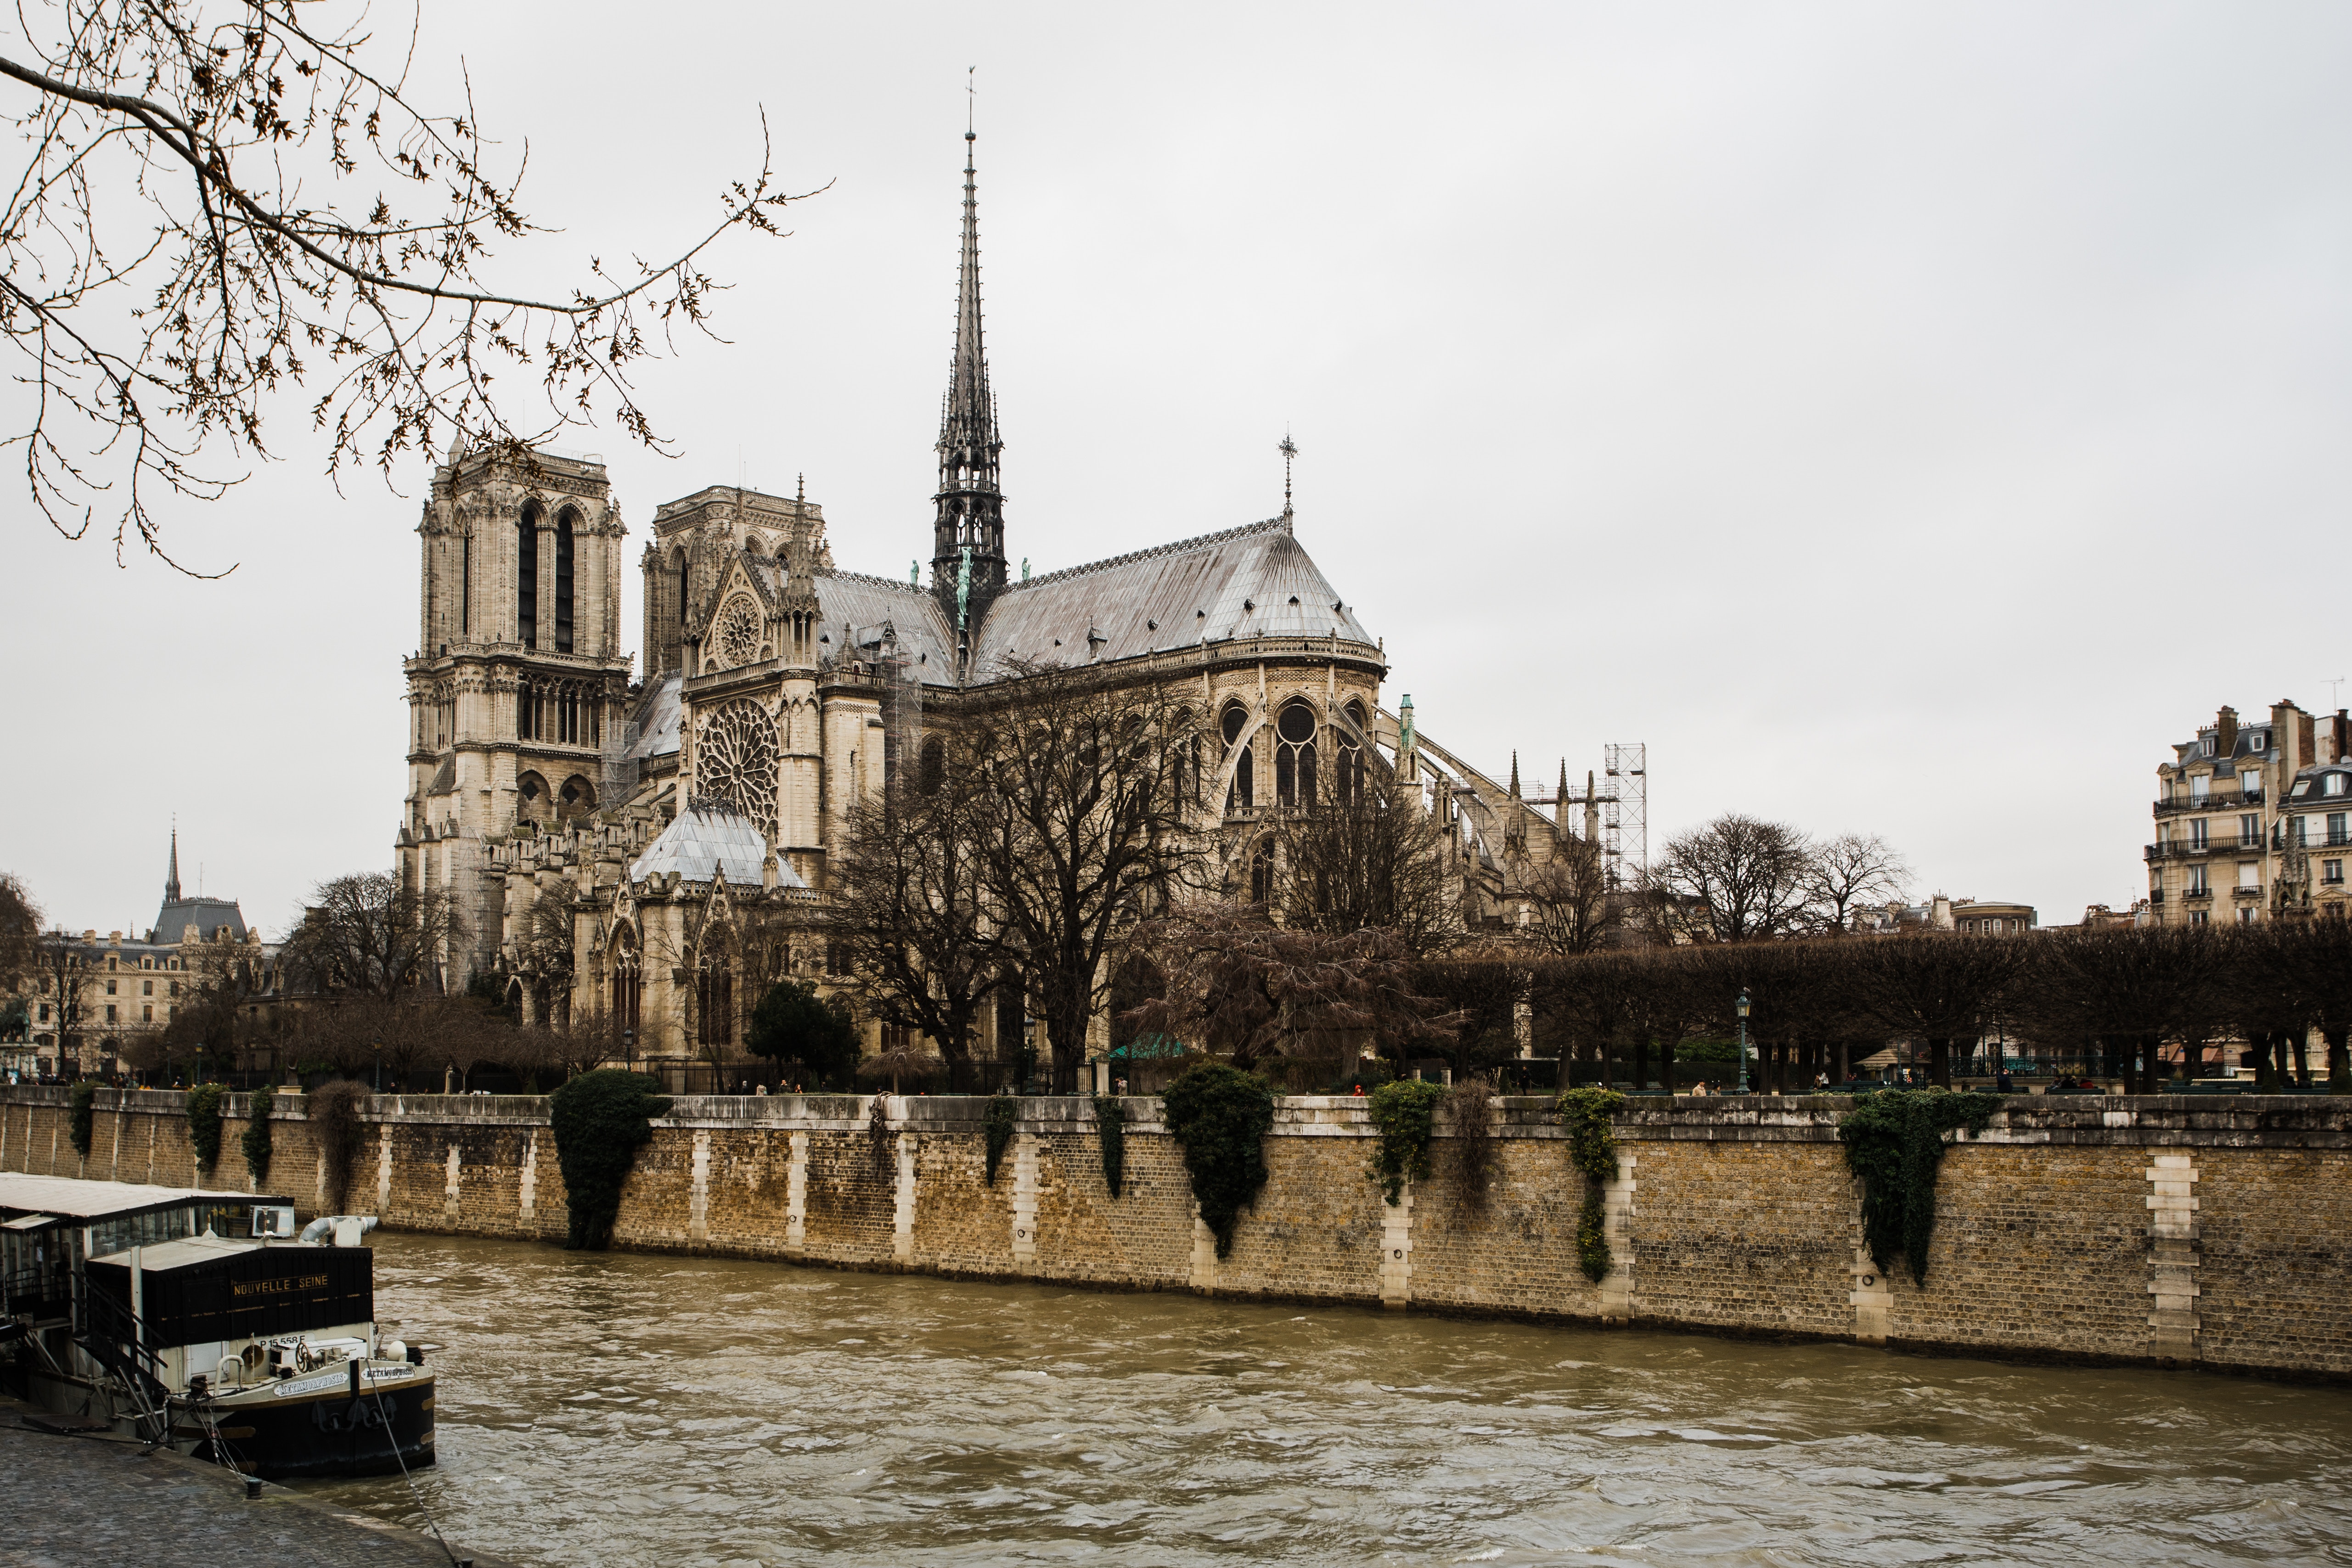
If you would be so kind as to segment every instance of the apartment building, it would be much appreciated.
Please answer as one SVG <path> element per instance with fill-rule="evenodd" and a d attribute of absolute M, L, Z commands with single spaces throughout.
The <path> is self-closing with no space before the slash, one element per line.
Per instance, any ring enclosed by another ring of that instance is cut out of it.
<path fill-rule="evenodd" d="M 2343 915 L 2347 903 L 2346 862 L 2352 857 L 2352 725 L 2345 709 L 2321 719 L 2284 699 L 2271 706 L 2267 719 L 2244 721 L 2228 706 L 2190 740 L 2174 745 L 2172 758 L 2158 767 L 2154 842 L 2146 846 L 2150 909 L 2163 924 L 2245 923 L 2308 913 Z"/>

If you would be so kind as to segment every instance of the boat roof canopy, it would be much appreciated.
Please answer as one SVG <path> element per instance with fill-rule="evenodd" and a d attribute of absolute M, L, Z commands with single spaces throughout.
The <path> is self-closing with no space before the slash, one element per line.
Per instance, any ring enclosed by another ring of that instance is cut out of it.
<path fill-rule="evenodd" d="M 286 1207 L 291 1199 L 257 1194 L 95 1181 L 0 1172 L 0 1214 L 50 1216 L 81 1225 L 202 1203 Z"/>
<path fill-rule="evenodd" d="M 165 1271 L 264 1249 L 259 1242 L 235 1240 L 208 1234 L 148 1245 L 141 1249 L 140 1265 L 142 1273 Z M 97 1258 L 91 1261 L 128 1267 L 131 1258 L 129 1249 Z"/>

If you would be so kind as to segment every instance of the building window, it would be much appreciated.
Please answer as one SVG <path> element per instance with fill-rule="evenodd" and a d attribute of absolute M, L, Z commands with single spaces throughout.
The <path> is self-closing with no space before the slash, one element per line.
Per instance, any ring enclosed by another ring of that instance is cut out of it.
<path fill-rule="evenodd" d="M 106 1021 L 111 1024 L 117 1021 L 117 1006 L 110 1004 L 106 1006 Z"/>
<path fill-rule="evenodd" d="M 2240 830 L 2239 841 L 2242 847 L 2256 847 L 2261 841 L 2260 814 L 2249 813 L 2241 815 L 2239 821 Z"/>
<path fill-rule="evenodd" d="M 1227 803 L 1227 810 L 1249 810 L 1254 804 L 1254 759 L 1251 747 L 1244 747 L 1240 751 Z M 1247 715 L 1243 706 L 1237 703 L 1227 706 L 1220 718 L 1220 727 L 1226 755 L 1231 756 L 1247 724 Z"/>
<path fill-rule="evenodd" d="M 2326 775 L 2321 793 L 2330 796 L 2338 796 L 2346 793 L 2347 787 L 2347 775 L 2340 773 Z"/>
<path fill-rule="evenodd" d="M 883 1051 L 910 1050 L 912 1043 L 912 1030 L 907 1025 L 885 1021 L 881 1025 L 880 1033 Z"/>
<path fill-rule="evenodd" d="M 1278 716 L 1276 779 L 1277 803 L 1284 806 L 1312 805 L 1316 798 L 1316 718 L 1313 710 L 1306 703 L 1295 702 L 1285 706 Z"/>
<path fill-rule="evenodd" d="M 1273 856 L 1271 841 L 1262 841 L 1253 855 L 1250 873 L 1251 902 L 1259 904 L 1268 904 L 1271 899 L 1273 870 Z"/>
<path fill-rule="evenodd" d="M 2323 883 L 2330 884 L 2342 884 L 2344 881 L 2344 862 L 2339 859 L 2323 861 L 2322 874 Z"/>
<path fill-rule="evenodd" d="M 2208 893 L 2208 868 L 2201 863 L 2188 867 L 2188 883 L 2187 892 L 2193 895 Z"/>
<path fill-rule="evenodd" d="M 2260 887 L 2259 863 L 2254 862 L 2241 862 L 2238 866 L 2238 876 L 2237 884 L 2240 888 L 2253 889 Z"/>
<path fill-rule="evenodd" d="M 517 528 L 517 611 L 519 641 L 525 648 L 536 647 L 538 597 L 537 590 L 539 509 L 535 505 L 525 507 Z"/>
<path fill-rule="evenodd" d="M 144 1005 L 142 1009 L 142 1022 L 153 1022 L 153 1009 L 152 1005 Z"/>
<path fill-rule="evenodd" d="M 2192 777 L 2190 780 L 2190 800 L 2192 804 L 2200 804 L 2210 797 L 2211 780 L 2209 775 L 2200 774 Z"/>
<path fill-rule="evenodd" d="M 732 1043 L 732 972 L 724 967 L 703 967 L 698 976 L 698 1042 L 704 1046 L 723 1046 Z"/>
<path fill-rule="evenodd" d="M 49 1022 L 49 1004 L 45 1002 L 38 1005 L 37 1015 L 37 1021 L 44 1023 Z"/>
<path fill-rule="evenodd" d="M 573 652 L 574 540 L 572 514 L 568 509 L 560 516 L 555 535 L 555 647 L 558 652 Z"/>
<path fill-rule="evenodd" d="M 106 983 L 106 995 L 117 995 L 117 981 L 110 978 Z"/>
<path fill-rule="evenodd" d="M 168 982 L 168 995 L 176 998 L 180 993 L 180 982 L 174 980 Z"/>
<path fill-rule="evenodd" d="M 2207 912 L 2200 910 L 2189 912 L 2189 925 L 2201 926 L 2209 924 L 2210 917 Z"/>
<path fill-rule="evenodd" d="M 2347 841 L 2347 814 L 2344 812 L 2331 812 L 2326 815 L 2326 842 L 2330 845 L 2344 845 Z"/>
<path fill-rule="evenodd" d="M 2189 824 L 2189 846 L 2192 851 L 2204 851 L 2209 845 L 2209 825 L 2207 820 L 2200 818 L 2191 821 Z"/>
<path fill-rule="evenodd" d="M 2255 923 L 2256 910 L 2253 905 L 2242 906 L 2237 912 L 2238 922 L 2242 925 L 2252 925 Z"/>
<path fill-rule="evenodd" d="M 152 980 L 142 980 L 142 996 L 152 997 L 154 993 Z"/>
<path fill-rule="evenodd" d="M 2292 843 L 2298 847 L 2307 846 L 2307 816 L 2297 815 L 2291 820 L 2290 836 Z"/>
<path fill-rule="evenodd" d="M 2258 752 L 2263 751 L 2265 746 L 2266 737 L 2264 733 L 2257 731 L 2250 735 L 2249 741 L 2249 747 L 2251 750 Z"/>

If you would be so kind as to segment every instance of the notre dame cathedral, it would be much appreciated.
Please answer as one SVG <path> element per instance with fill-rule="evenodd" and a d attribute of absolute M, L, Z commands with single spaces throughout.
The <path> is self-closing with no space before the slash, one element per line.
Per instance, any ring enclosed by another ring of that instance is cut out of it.
<path fill-rule="evenodd" d="M 975 178 L 968 132 L 954 350 L 941 429 L 929 586 L 839 570 L 818 504 L 713 486 L 656 508 L 643 553 L 643 679 L 622 647 L 619 610 L 625 527 L 601 463 L 543 453 L 530 465 L 452 449 L 424 508 L 419 651 L 405 662 L 411 716 L 407 789 L 395 856 L 405 886 L 447 896 L 457 917 L 437 979 L 453 991 L 495 975 L 531 1017 L 604 1027 L 641 1061 L 728 1051 L 764 984 L 784 976 L 826 980 L 826 948 L 797 920 L 822 900 L 850 806 L 922 745 L 926 700 L 1054 663 L 1123 667 L 1139 682 L 1180 682 L 1208 697 L 1225 747 L 1198 827 L 1237 888 L 1264 883 L 1266 814 L 1310 801 L 1349 767 L 1374 756 L 1448 824 L 1479 925 L 1504 918 L 1498 857 L 1546 852 L 1572 831 L 1561 804 L 1549 819 L 1521 799 L 1517 770 L 1500 786 L 1414 733 L 1411 698 L 1382 707 L 1383 649 L 1297 541 L 1288 499 L 1280 516 L 1035 577 L 1010 570 L 1000 476 L 1002 444 L 983 345 Z M 997 1054 L 992 1018 L 975 1046 L 982 1060 Z M 863 549 L 887 558 L 889 535 L 866 535 Z"/>

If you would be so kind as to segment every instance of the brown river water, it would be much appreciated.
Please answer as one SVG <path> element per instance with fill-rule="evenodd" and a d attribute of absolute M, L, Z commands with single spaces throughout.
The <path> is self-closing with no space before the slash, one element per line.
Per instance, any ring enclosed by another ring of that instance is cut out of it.
<path fill-rule="evenodd" d="M 539 1565 L 1458 1563 L 1746 1564 L 2352 1563 L 2352 1393 L 2192 1374 L 2021 1366 L 1818 1345 L 1530 1326 L 1339 1308 L 1307 1309 L 635 1254 L 584 1255 L 527 1243 L 379 1234 L 378 1313 L 411 1339 L 437 1346 L 439 1463 L 415 1484 L 452 1543 Z M 352 1510 L 423 1526 L 406 1485 L 397 1477 L 307 1487 Z"/>

